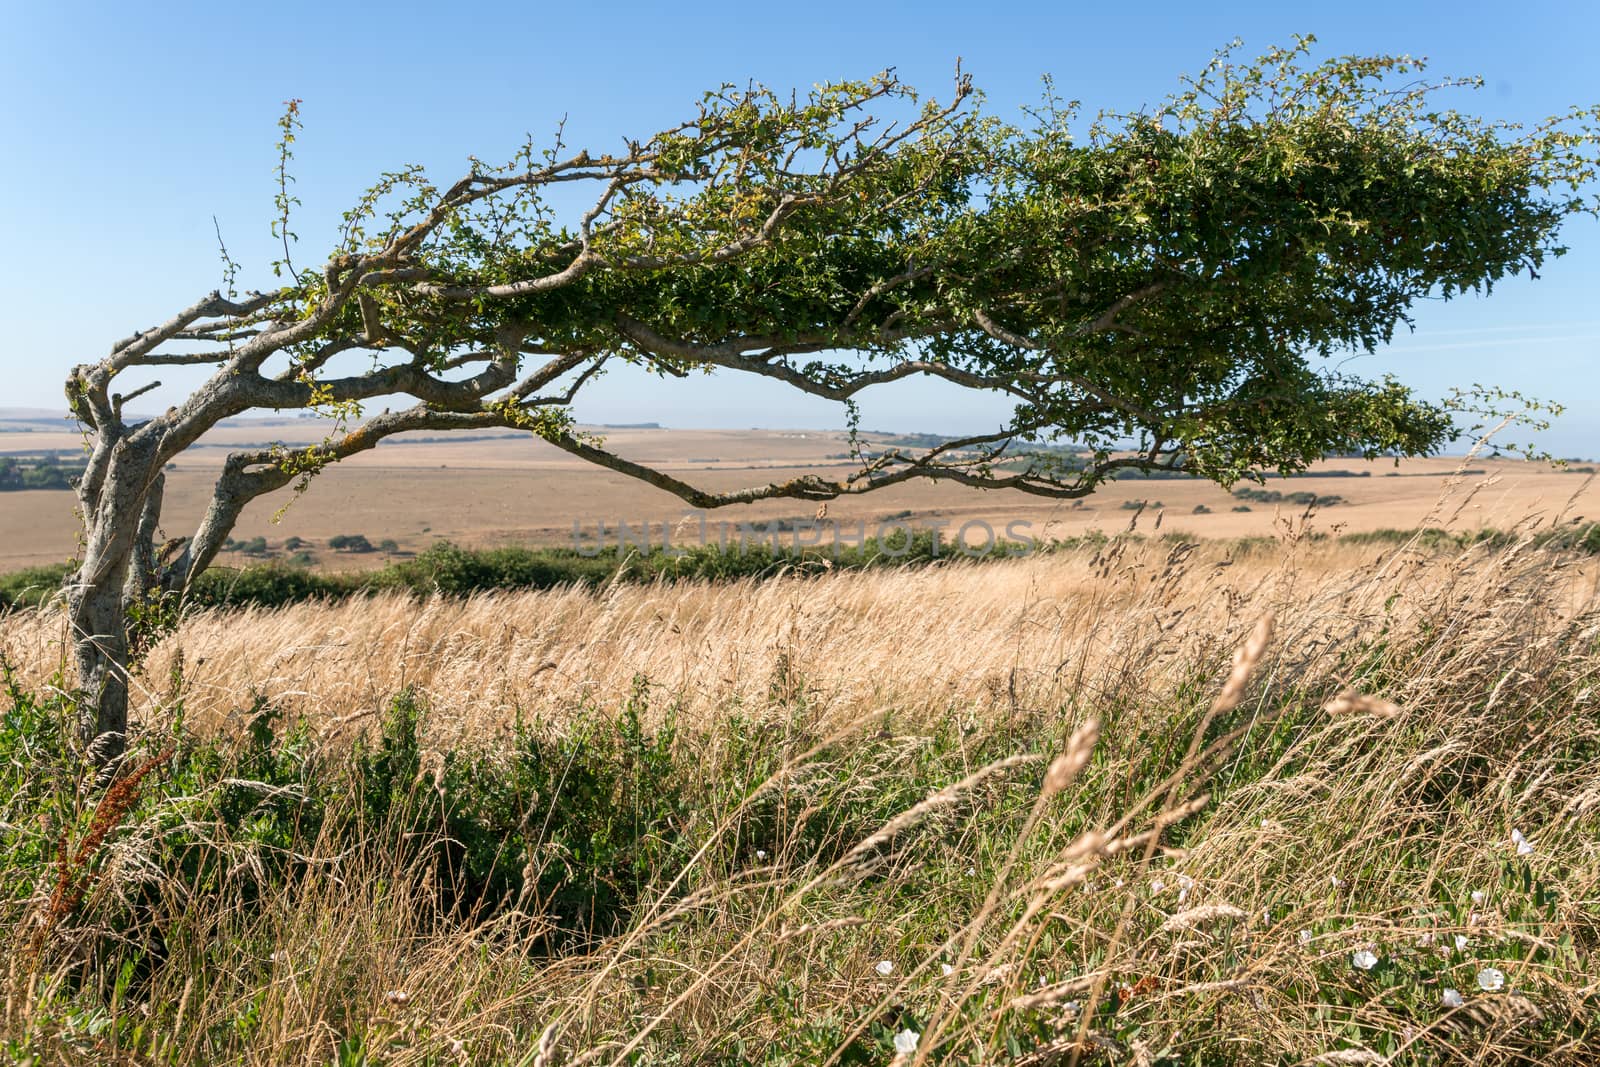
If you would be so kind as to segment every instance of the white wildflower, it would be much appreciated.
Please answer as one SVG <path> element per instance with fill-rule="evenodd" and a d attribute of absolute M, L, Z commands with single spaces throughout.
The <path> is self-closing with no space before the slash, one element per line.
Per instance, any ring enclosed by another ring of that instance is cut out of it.
<path fill-rule="evenodd" d="M 1474 905 L 1482 905 L 1485 899 L 1485 893 L 1479 889 L 1471 892 L 1471 900 Z"/>
<path fill-rule="evenodd" d="M 1447 1008 L 1457 1008 L 1462 1007 L 1464 1003 L 1464 999 L 1458 990 L 1446 987 L 1442 992 L 1441 999 L 1441 1004 Z"/>
<path fill-rule="evenodd" d="M 1469 939 L 1466 935 L 1457 934 L 1454 938 L 1455 949 L 1460 952 L 1465 952 L 1469 945 Z"/>
<path fill-rule="evenodd" d="M 944 963 L 941 963 L 941 972 L 943 976 L 948 977 L 954 972 L 954 966 L 947 962 Z"/>
<path fill-rule="evenodd" d="M 908 1057 L 916 1051 L 920 1038 L 920 1034 L 908 1028 L 896 1033 L 893 1040 L 896 1053 Z"/>
<path fill-rule="evenodd" d="M 1151 882 L 1151 892 L 1154 894 L 1159 894 L 1164 890 L 1165 884 L 1163 880 L 1159 879 L 1156 879 Z"/>
<path fill-rule="evenodd" d="M 882 960 L 877 963 L 875 967 L 876 973 L 881 976 L 887 977 L 893 973 L 894 966 L 891 960 Z"/>
<path fill-rule="evenodd" d="M 1298 936 L 1299 942 L 1303 945 L 1309 944 L 1313 939 L 1313 932 L 1309 929 L 1300 929 Z"/>
<path fill-rule="evenodd" d="M 1532 845 L 1518 829 L 1512 829 L 1511 839 L 1516 849 L 1517 855 L 1530 855 L 1534 850 Z"/>
<path fill-rule="evenodd" d="M 1330 883 L 1333 888 L 1338 889 L 1344 887 L 1346 883 L 1336 875 L 1330 875 Z"/>
<path fill-rule="evenodd" d="M 1501 970 L 1491 967 L 1486 967 L 1478 972 L 1477 981 L 1480 989 L 1489 992 L 1494 992 L 1503 988 L 1505 984 L 1505 975 Z"/>
<path fill-rule="evenodd" d="M 1372 970 L 1380 960 L 1372 951 L 1363 949 L 1354 953 L 1351 958 L 1352 965 L 1358 969 L 1366 971 Z"/>
<path fill-rule="evenodd" d="M 1435 941 L 1435 934 L 1431 932 L 1424 932 L 1417 937 L 1417 945 L 1424 948 L 1432 946 Z"/>
<path fill-rule="evenodd" d="M 409 1002 L 410 998 L 409 993 L 399 990 L 389 990 L 384 992 L 383 997 L 386 1003 L 397 1006 L 403 1006 Z"/>
<path fill-rule="evenodd" d="M 764 861 L 768 858 L 768 854 L 765 850 L 757 849 L 755 853 L 756 859 L 759 861 Z"/>

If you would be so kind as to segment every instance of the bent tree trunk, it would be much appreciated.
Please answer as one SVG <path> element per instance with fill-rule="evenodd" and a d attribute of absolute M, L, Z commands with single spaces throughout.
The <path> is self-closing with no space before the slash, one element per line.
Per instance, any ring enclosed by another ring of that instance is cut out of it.
<path fill-rule="evenodd" d="M 67 580 L 66 601 L 72 660 L 77 685 L 79 738 L 94 763 L 103 766 L 119 757 L 125 748 L 128 723 L 129 667 L 128 609 L 132 600 L 144 595 L 152 579 L 153 542 L 162 496 L 162 479 L 154 446 L 123 439 L 102 449 L 97 447 L 79 487 L 86 534 L 82 564 Z"/>

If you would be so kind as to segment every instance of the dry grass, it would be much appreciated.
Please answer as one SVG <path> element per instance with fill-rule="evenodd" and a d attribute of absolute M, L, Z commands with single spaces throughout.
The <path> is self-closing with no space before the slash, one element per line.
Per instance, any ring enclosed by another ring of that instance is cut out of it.
<path fill-rule="evenodd" d="M 1403 624 L 1482 594 L 1482 560 L 1325 542 L 1285 548 L 1134 542 L 1013 563 L 965 563 L 914 571 L 853 572 L 827 578 L 652 586 L 621 584 L 596 595 L 580 589 L 415 601 L 399 594 L 339 603 L 198 613 L 152 652 L 135 686 L 135 717 L 150 716 L 169 698 L 168 679 L 181 661 L 190 719 L 215 724 L 259 695 L 324 727 L 361 721 L 403 687 L 414 686 L 426 697 L 443 740 L 498 731 L 520 714 L 556 717 L 578 706 L 620 702 L 637 674 L 669 694 L 691 721 L 717 717 L 733 702 L 758 707 L 776 686 L 803 686 L 810 704 L 847 723 L 888 711 L 915 722 L 959 708 L 977 714 L 1082 701 L 1089 691 L 1137 686 L 1159 693 L 1270 612 L 1283 621 L 1281 644 L 1293 650 L 1300 670 L 1324 672 L 1340 641 L 1390 614 Z M 0 649 L 32 683 L 60 668 L 59 619 L 22 613 L 0 633 Z M 1548 582 L 1526 592 L 1540 609 L 1576 614 L 1592 594 L 1597 567 L 1565 560 Z"/>
<path fill-rule="evenodd" d="M 1445 554 L 1288 540 L 1273 550 L 1147 542 L 1015 562 L 749 582 L 503 595 L 419 604 L 398 598 L 193 616 L 153 651 L 140 676 L 144 719 L 161 725 L 179 696 L 192 729 L 223 733 L 257 694 L 305 718 L 333 749 L 369 725 L 393 693 L 414 686 L 428 704 L 427 745 L 437 753 L 498 744 L 519 717 L 558 732 L 585 708 L 613 715 L 643 675 L 682 732 L 683 764 L 703 779 L 708 808 L 690 820 L 681 866 L 660 875 L 624 930 L 560 955 L 531 933 L 559 921 L 532 902 L 483 922 L 436 911 L 429 865 L 307 841 L 308 871 L 257 911 L 206 915 L 191 937 L 241 945 L 233 974 L 169 963 L 148 980 L 143 1055 L 162 1062 L 324 1063 L 359 1043 L 371 1063 L 822 1063 L 850 1055 L 906 1063 L 1596 1063 L 1600 942 L 1600 734 L 1591 690 L 1600 667 L 1600 577 L 1593 562 L 1526 546 Z M 8 982 L 5 1029 L 23 1049 L 65 1029 L 58 1003 L 86 963 L 67 951 Z M 0 648 L 30 685 L 45 686 L 60 657 L 56 617 L 24 614 L 4 620 Z M 773 768 L 738 797 L 716 792 L 750 756 L 724 729 L 732 718 L 767 730 Z M 203 915 L 207 901 L 170 886 L 171 908 Z M 1504 989 L 1481 991 L 1479 971 L 1502 971 Z"/>

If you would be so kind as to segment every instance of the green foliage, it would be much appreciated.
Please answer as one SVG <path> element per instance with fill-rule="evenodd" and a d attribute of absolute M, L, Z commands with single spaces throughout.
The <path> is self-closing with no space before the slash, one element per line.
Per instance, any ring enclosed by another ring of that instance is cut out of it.
<path fill-rule="evenodd" d="M 1345 498 L 1335 494 L 1318 494 L 1308 491 L 1297 491 L 1287 492 L 1240 487 L 1233 490 L 1233 495 L 1239 499 L 1259 503 L 1275 504 L 1282 503 L 1305 507 L 1325 508 L 1345 503 Z"/>
<path fill-rule="evenodd" d="M 7 705 L 0 714 L 0 852 L 7 858 L 0 866 L 0 900 L 15 902 L 26 897 L 47 881 L 47 866 L 57 856 L 58 838 L 64 829 L 81 823 L 83 817 L 84 791 L 82 762 L 71 753 L 74 705 L 59 690 L 48 694 L 35 693 L 20 686 L 10 664 L 0 657 L 0 695 Z"/>
<path fill-rule="evenodd" d="M 1019 404 L 1005 431 L 1014 448 L 997 468 L 971 456 L 968 473 L 1024 472 L 1026 485 L 1091 487 L 1121 470 L 1183 471 L 1228 485 L 1264 471 L 1296 472 L 1325 455 L 1426 455 L 1463 430 L 1453 419 L 1506 410 L 1535 422 L 1522 397 L 1479 390 L 1441 405 L 1420 399 L 1392 378 L 1365 380 L 1318 362 L 1348 350 L 1372 351 L 1407 326 L 1416 301 L 1485 291 L 1564 252 L 1557 234 L 1566 217 L 1595 207 L 1583 194 L 1596 166 L 1591 110 L 1575 109 L 1526 131 L 1447 109 L 1439 98 L 1474 81 L 1420 79 L 1424 64 L 1407 56 L 1343 56 L 1315 63 L 1311 36 L 1242 63 L 1228 47 L 1165 101 L 1130 113 L 1100 112 L 1083 132 L 1076 107 L 1049 95 L 1018 124 L 984 114 L 965 78 L 948 104 L 925 103 L 905 135 L 888 133 L 878 107 L 917 98 L 891 75 L 819 86 L 804 97 L 725 85 L 705 94 L 693 119 L 603 157 L 528 144 L 501 166 L 474 159 L 471 174 L 445 191 L 415 165 L 385 175 L 351 208 L 327 271 L 284 291 L 282 321 L 317 321 L 319 336 L 296 342 L 303 361 L 323 342 L 355 343 L 375 330 L 441 370 L 461 347 L 489 344 L 507 324 L 535 325 L 543 351 L 612 354 L 661 374 L 747 369 L 848 398 L 863 372 L 916 358 L 937 376 L 1011 392 Z M 473 414 L 572 444 L 563 406 L 509 391 L 474 406 Z M 616 179 L 588 217 L 563 226 L 545 186 L 578 178 Z M 292 100 L 281 123 L 277 234 L 289 238 L 288 160 L 300 118 Z M 751 336 L 792 352 L 779 370 L 739 346 Z M 950 441 L 917 434 L 900 441 L 933 449 Z M 360 289 L 329 303 L 350 270 Z M 646 341 L 630 322 L 665 340 Z"/>
<path fill-rule="evenodd" d="M 71 480 L 74 472 L 61 464 L 52 454 L 36 458 L 22 458 L 0 455 L 0 492 L 30 490 L 69 490 L 73 488 Z"/>
<path fill-rule="evenodd" d="M 328 539 L 328 547 L 338 551 L 356 553 L 367 553 L 375 550 L 367 538 L 361 534 L 347 534 L 343 535 L 336 535 Z"/>
<path fill-rule="evenodd" d="M 71 564 L 62 563 L 28 568 L 0 575 L 0 610 L 10 607 L 30 606 L 40 604 L 59 592 L 66 577 L 73 568 Z"/>

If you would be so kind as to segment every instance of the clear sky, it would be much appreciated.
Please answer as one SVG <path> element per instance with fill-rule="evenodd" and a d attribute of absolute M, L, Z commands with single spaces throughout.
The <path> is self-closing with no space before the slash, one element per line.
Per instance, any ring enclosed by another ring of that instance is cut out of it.
<path fill-rule="evenodd" d="M 264 4 L 83 4 L 6 0 L 0 37 L 5 258 L 0 263 L 0 407 L 62 407 L 60 384 L 71 364 L 101 356 L 113 340 L 162 319 L 219 283 L 214 215 L 249 287 L 268 287 L 276 120 L 286 97 L 302 97 L 305 128 L 297 148 L 299 259 L 314 260 L 329 248 L 335 218 L 381 170 L 418 161 L 443 182 L 458 176 L 469 153 L 491 161 L 510 156 L 526 134 L 545 135 L 566 115 L 569 144 L 603 148 L 685 118 L 703 89 L 753 79 L 784 89 L 896 67 L 903 79 L 935 95 L 946 91 L 958 56 L 1001 115 L 1038 100 L 1042 73 L 1088 109 L 1130 109 L 1158 100 L 1236 35 L 1251 55 L 1307 31 L 1319 36 L 1319 53 L 1402 52 L 1428 57 L 1433 74 L 1482 75 L 1487 86 L 1460 104 L 1494 118 L 1526 121 L 1600 98 L 1600 5 L 1574 0 L 1532 3 L 1070 3 L 691 3 Z M 1431 397 L 1459 384 L 1492 383 L 1565 403 L 1570 411 L 1542 442 L 1560 455 L 1600 456 L 1600 224 L 1582 218 L 1564 233 L 1572 254 L 1549 265 L 1540 281 L 1513 280 L 1490 296 L 1419 307 L 1417 332 L 1351 365 L 1365 373 L 1393 372 Z M 840 426 L 837 407 L 800 399 L 773 383 L 677 384 L 613 374 L 577 408 L 588 422 L 658 421 L 668 426 Z M 958 432 L 992 428 L 1000 413 L 932 388 L 868 391 L 863 406 L 865 428 Z"/>

